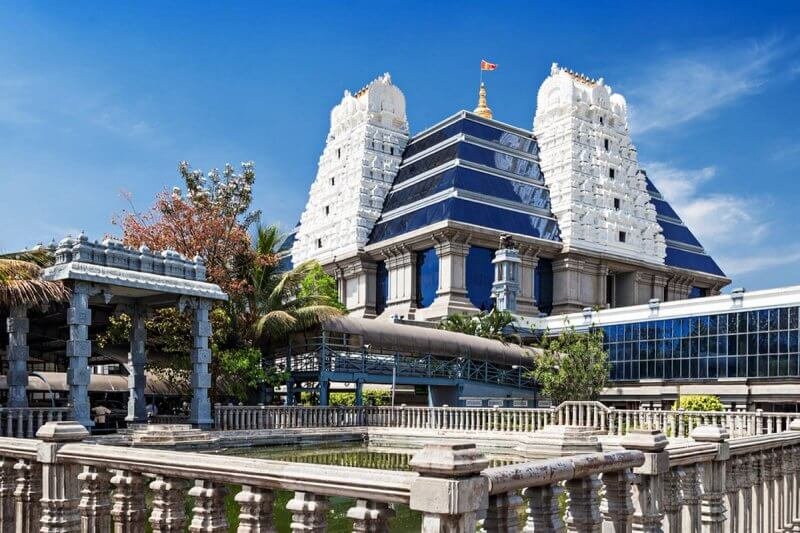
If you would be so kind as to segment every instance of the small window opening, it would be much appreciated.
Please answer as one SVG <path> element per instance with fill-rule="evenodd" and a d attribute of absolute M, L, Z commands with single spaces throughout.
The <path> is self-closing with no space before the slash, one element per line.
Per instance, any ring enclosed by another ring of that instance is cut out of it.
<path fill-rule="evenodd" d="M 317 248 L 322 248 L 322 239 L 320 238 L 319 237 L 316 241 Z"/>
<path fill-rule="evenodd" d="M 330 206 L 326 205 L 324 208 L 324 213 L 326 216 L 330 214 Z"/>
<path fill-rule="evenodd" d="M 390 146 L 389 151 L 390 151 L 390 155 L 394 155 L 394 147 L 392 146 Z"/>
<path fill-rule="evenodd" d="M 337 148 L 336 152 L 337 158 L 338 159 L 342 158 L 341 157 L 341 148 Z"/>
<path fill-rule="evenodd" d="M 609 151 L 610 145 L 609 139 L 604 139 L 604 147 L 606 151 Z"/>
<path fill-rule="evenodd" d="M 626 242 L 626 236 L 627 236 L 625 231 L 620 231 L 619 234 L 619 242 L 624 243 Z"/>
<path fill-rule="evenodd" d="M 609 178 L 614 179 L 615 177 L 615 169 L 613 168 L 609 168 Z"/>
<path fill-rule="evenodd" d="M 604 124 L 604 121 L 602 116 L 599 117 L 599 122 L 601 125 Z"/>
<path fill-rule="evenodd" d="M 335 185 L 335 179 L 336 178 L 332 177 L 330 179 L 330 185 L 333 186 Z"/>
<path fill-rule="evenodd" d="M 615 210 L 620 210 L 621 204 L 621 202 L 619 198 L 614 198 L 614 206 Z"/>

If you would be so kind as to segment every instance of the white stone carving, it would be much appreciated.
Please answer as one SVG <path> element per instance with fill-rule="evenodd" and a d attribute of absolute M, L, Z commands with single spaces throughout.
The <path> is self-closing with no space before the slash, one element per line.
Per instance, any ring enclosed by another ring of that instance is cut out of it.
<path fill-rule="evenodd" d="M 346 90 L 342 101 L 331 111 L 331 127 L 319 164 L 317 176 L 310 189 L 309 198 L 302 216 L 292 251 L 294 265 L 313 258 L 327 264 L 335 257 L 344 258 L 364 248 L 375 221 L 380 217 L 384 199 L 396 175 L 409 135 L 404 95 L 392 82 L 388 73 L 379 77 L 354 95 Z"/>
<path fill-rule="evenodd" d="M 593 80 L 553 64 L 550 75 L 542 84 L 539 90 L 534 126 L 540 149 L 541 168 L 550 191 L 552 210 L 558 221 L 565 249 L 583 250 L 614 254 L 660 264 L 664 263 L 666 247 L 644 177 L 639 171 L 635 150 L 628 131 L 627 106 L 624 97 L 605 85 L 602 79 Z M 620 232 L 625 232 L 625 242 L 620 241 Z M 615 199 L 619 200 L 619 208 L 615 208 Z"/>

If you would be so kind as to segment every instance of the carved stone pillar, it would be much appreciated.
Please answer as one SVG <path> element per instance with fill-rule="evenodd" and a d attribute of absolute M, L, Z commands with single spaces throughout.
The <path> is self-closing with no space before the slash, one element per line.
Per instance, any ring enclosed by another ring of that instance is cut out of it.
<path fill-rule="evenodd" d="M 355 506 L 348 509 L 347 513 L 347 517 L 353 520 L 353 527 L 352 531 L 355 533 L 388 533 L 389 529 L 389 520 L 394 516 L 395 512 L 391 509 L 387 503 L 363 499 L 357 499 Z"/>
<path fill-rule="evenodd" d="M 605 497 L 601 503 L 600 511 L 602 516 L 604 533 L 626 533 L 631 532 L 633 516 L 635 511 L 631 494 L 632 483 L 636 478 L 630 470 L 603 473 L 601 479 L 605 489 Z"/>
<path fill-rule="evenodd" d="M 684 475 L 682 479 L 682 490 L 684 506 L 682 512 L 682 531 L 694 532 L 695 531 L 700 531 L 701 517 L 701 499 L 703 492 L 704 465 L 700 464 L 694 464 L 683 468 Z"/>
<path fill-rule="evenodd" d="M 683 468 L 679 467 L 670 470 L 664 474 L 663 485 L 663 509 L 665 514 L 664 529 L 664 533 L 681 533 L 682 520 L 681 515 L 681 511 L 683 503 L 682 491 L 684 482 L 685 472 Z"/>
<path fill-rule="evenodd" d="M 581 270 L 583 267 L 583 261 L 576 258 L 567 256 L 556 259 L 552 261 L 553 275 L 553 307 L 552 314 L 561 314 L 579 311 L 585 307 L 586 303 L 580 298 L 582 277 Z"/>
<path fill-rule="evenodd" d="M 290 525 L 291 531 L 297 533 L 301 532 L 318 533 L 324 533 L 327 529 L 327 515 L 329 508 L 329 504 L 327 496 L 298 491 L 294 493 L 294 497 L 287 503 L 286 507 L 292 514 L 292 521 Z"/>
<path fill-rule="evenodd" d="M 511 492 L 489 496 L 489 502 L 483 526 L 486 533 L 517 533 L 523 531 L 524 522 L 521 518 L 525 503 L 523 499 L 518 492 Z"/>
<path fill-rule="evenodd" d="M 183 480 L 167 478 L 159 476 L 148 485 L 153 494 L 152 509 L 149 519 L 153 533 L 172 533 L 183 532 L 188 522 L 185 507 L 186 484 Z"/>
<path fill-rule="evenodd" d="M 209 481 L 201 480 L 196 480 L 194 485 L 190 490 L 188 494 L 196 499 L 189 531 L 195 533 L 201 533 L 228 532 L 228 527 L 224 498 L 227 491 L 225 487 Z"/>
<path fill-rule="evenodd" d="M 27 335 L 29 331 L 29 321 L 27 317 L 28 308 L 24 305 L 15 305 L 10 308 L 7 320 L 8 342 L 7 352 L 8 368 L 8 407 L 17 408 L 23 408 L 28 407 L 27 389 L 28 385 L 28 366 L 29 348 L 27 344 Z"/>
<path fill-rule="evenodd" d="M 574 532 L 600 533 L 602 526 L 602 518 L 598 505 L 601 482 L 596 474 L 584 477 L 569 480 L 564 484 L 569 497 L 566 518 L 567 531 Z"/>
<path fill-rule="evenodd" d="M 455 313 L 473 313 L 478 311 L 469 299 L 466 281 L 466 261 L 470 247 L 465 241 L 465 237 L 457 234 L 446 233 L 448 234 L 434 236 L 437 242 L 435 248 L 439 263 L 439 277 L 436 297 L 430 306 L 423 310 L 419 310 L 418 314 L 429 320 L 439 319 Z"/>
<path fill-rule="evenodd" d="M 146 378 L 145 372 L 146 358 L 146 339 L 145 316 L 143 307 L 139 305 L 134 305 L 131 311 L 130 349 L 128 361 L 129 367 L 128 386 L 129 392 L 127 421 L 141 423 L 147 421 L 145 394 Z"/>
<path fill-rule="evenodd" d="M 341 291 L 342 295 L 340 300 L 347 308 L 351 316 L 371 318 L 376 316 L 376 279 L 377 265 L 364 257 L 359 257 L 340 266 Z"/>
<path fill-rule="evenodd" d="M 394 315 L 402 316 L 408 319 L 414 319 L 416 308 L 416 253 L 405 247 L 401 246 L 385 251 L 386 257 L 385 264 L 388 276 L 388 295 L 385 312 L 381 315 L 388 317 Z"/>
<path fill-rule="evenodd" d="M 213 427 L 213 421 L 209 396 L 209 390 L 211 386 L 211 376 L 209 370 L 212 356 L 209 342 L 212 332 L 212 327 L 209 318 L 209 312 L 211 308 L 211 301 L 203 299 L 193 299 L 183 301 L 192 307 L 193 317 L 192 325 L 193 345 L 191 353 L 191 362 L 192 366 L 191 385 L 193 393 L 190 410 L 190 421 L 194 427 L 208 428 Z"/>
<path fill-rule="evenodd" d="M 422 512 L 422 531 L 429 533 L 442 533 L 459 531 L 470 532 L 475 530 L 478 511 L 484 503 L 483 499 L 488 490 L 488 480 L 479 474 L 488 465 L 488 461 L 476 448 L 474 444 L 448 444 L 428 444 L 410 460 L 409 466 L 421 475 L 413 481 L 411 490 L 409 507 L 413 510 Z"/>
<path fill-rule="evenodd" d="M 791 532 L 793 528 L 794 502 L 794 492 L 799 489 L 794 482 L 794 459 L 791 447 L 782 448 L 782 475 L 783 483 L 783 513 L 782 511 L 783 523 L 782 528 L 784 532 Z"/>
<path fill-rule="evenodd" d="M 91 342 L 88 335 L 88 331 L 91 324 L 91 312 L 89 308 L 89 298 L 94 289 L 86 282 L 76 282 L 73 287 L 70 299 L 70 306 L 67 312 L 67 320 L 70 332 L 70 338 L 66 346 L 66 353 L 69 360 L 69 366 L 67 374 L 67 380 L 69 387 L 69 394 L 73 409 L 73 418 L 88 428 L 94 425 L 91 419 L 90 405 L 88 395 L 88 388 L 90 380 L 90 370 L 88 364 L 91 353 Z"/>
<path fill-rule="evenodd" d="M 16 532 L 23 533 L 38 531 L 40 524 L 41 508 L 40 501 L 42 494 L 41 483 L 42 479 L 41 472 L 41 466 L 35 462 L 20 460 L 13 466 L 17 476 L 14 494 L 15 504 Z"/>
<path fill-rule="evenodd" d="M 565 490 L 558 484 L 527 488 L 523 491 L 523 495 L 528 498 L 529 504 L 529 511 L 526 525 L 524 531 L 531 531 L 547 533 L 561 533 L 565 530 L 565 526 L 561 516 L 561 512 L 559 507 L 560 499 Z"/>
<path fill-rule="evenodd" d="M 266 489 L 247 485 L 243 485 L 241 491 L 235 496 L 235 500 L 240 506 L 239 525 L 236 533 L 276 533 L 273 518 L 273 510 L 275 495 L 273 491 Z"/>
<path fill-rule="evenodd" d="M 147 508 L 145 500 L 144 479 L 141 474 L 128 471 L 119 471 L 109 480 L 114 487 L 111 515 L 115 533 L 137 533 L 145 530 L 145 523 Z"/>
<path fill-rule="evenodd" d="M 14 470 L 14 460 L 3 456 L 0 460 L 0 533 L 11 533 L 15 531 L 15 510 L 14 493 L 16 482 L 16 478 Z"/>
<path fill-rule="evenodd" d="M 521 263 L 520 268 L 520 290 L 517 300 L 517 309 L 518 313 L 524 316 L 538 316 L 539 312 L 535 298 L 535 270 L 538 265 L 538 257 L 537 253 L 525 247 L 520 247 L 520 254 Z"/>
<path fill-rule="evenodd" d="M 78 475 L 80 467 L 75 463 L 57 462 L 57 451 L 65 444 L 71 442 L 79 442 L 89 435 L 88 431 L 77 422 L 51 422 L 41 427 L 35 436 L 42 441 L 37 446 L 37 460 L 41 464 L 42 484 L 40 529 L 41 533 L 62 533 L 70 531 L 80 531 L 81 517 L 78 507 L 81 497 Z"/>
<path fill-rule="evenodd" d="M 794 487 L 793 496 L 792 531 L 794 533 L 800 533 L 800 446 L 792 446 Z M 796 425 L 800 428 L 800 423 Z M 794 429 L 794 426 L 789 426 L 793 429 Z"/>
<path fill-rule="evenodd" d="M 643 465 L 634 469 L 634 473 L 636 477 L 633 487 L 633 499 L 634 511 L 632 531 L 639 532 L 658 533 L 662 532 L 662 523 L 664 516 L 663 505 L 663 478 L 665 473 L 669 471 L 669 453 L 665 451 L 667 440 L 663 433 L 657 430 L 633 429 L 621 440 L 621 445 L 626 449 L 640 450 L 645 453 L 645 461 Z"/>
<path fill-rule="evenodd" d="M 78 507 L 81 517 L 81 531 L 97 533 L 111 530 L 111 511 L 112 505 L 110 496 L 112 487 L 110 481 L 111 475 L 108 471 L 94 467 L 84 467 L 83 472 L 77 475 L 81 486 L 81 497 Z"/>
<path fill-rule="evenodd" d="M 742 461 L 738 458 L 732 458 L 726 462 L 725 482 L 725 504 L 728 511 L 728 517 L 724 525 L 724 531 L 727 533 L 736 533 L 740 528 L 740 520 L 739 495 L 742 487 L 739 484 L 739 476 L 736 469 L 742 469 Z"/>

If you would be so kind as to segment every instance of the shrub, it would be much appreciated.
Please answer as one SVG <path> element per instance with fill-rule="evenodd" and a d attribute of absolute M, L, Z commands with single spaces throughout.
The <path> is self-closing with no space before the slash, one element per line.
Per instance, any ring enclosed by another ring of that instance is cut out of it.
<path fill-rule="evenodd" d="M 673 405 L 673 410 L 682 409 L 686 411 L 723 411 L 724 407 L 719 397 L 712 395 L 682 395 Z"/>

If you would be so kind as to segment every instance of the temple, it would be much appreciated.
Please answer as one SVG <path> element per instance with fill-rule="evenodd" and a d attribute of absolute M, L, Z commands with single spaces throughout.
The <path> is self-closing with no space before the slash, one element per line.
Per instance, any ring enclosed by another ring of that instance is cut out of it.
<path fill-rule="evenodd" d="M 638 163 L 636 150 L 629 133 L 626 100 L 608 85 L 554 64 L 539 90 L 532 131 L 496 120 L 488 103 L 487 88 L 481 83 L 476 110 L 456 113 L 414 135 L 410 135 L 403 94 L 386 73 L 353 95 L 347 92 L 331 114 L 331 128 L 300 223 L 284 247 L 293 264 L 317 258 L 339 280 L 340 298 L 355 316 L 434 321 L 456 312 L 473 312 L 494 308 L 495 256 L 501 234 L 513 236 L 518 262 L 518 288 L 514 295 L 515 313 L 531 317 L 577 312 L 587 307 L 602 309 L 715 295 L 730 281 L 657 189 L 658 176 L 648 176 Z"/>

